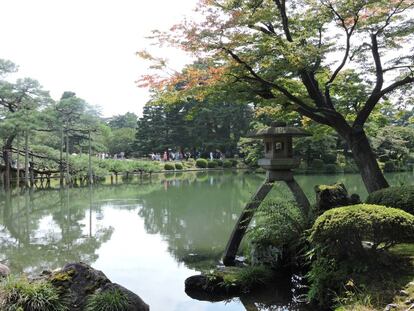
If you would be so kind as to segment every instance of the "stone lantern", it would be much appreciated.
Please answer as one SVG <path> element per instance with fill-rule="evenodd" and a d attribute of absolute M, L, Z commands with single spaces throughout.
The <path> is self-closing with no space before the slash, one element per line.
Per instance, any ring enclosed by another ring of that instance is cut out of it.
<path fill-rule="evenodd" d="M 254 138 L 263 138 L 265 158 L 259 160 L 257 164 L 267 171 L 267 180 L 272 181 L 283 180 L 281 181 L 292 180 L 293 175 L 291 170 L 298 167 L 300 163 L 300 159 L 293 157 L 293 137 L 311 136 L 308 132 L 302 129 L 294 127 L 289 127 L 283 122 L 274 122 L 271 127 L 268 127 L 251 133 L 247 136 Z"/>
<path fill-rule="evenodd" d="M 292 169 L 297 168 L 301 161 L 293 156 L 293 137 L 297 137 L 310 136 L 310 134 L 302 129 L 294 127 L 289 127 L 283 122 L 274 122 L 271 127 L 266 128 L 250 133 L 248 137 L 263 139 L 265 157 L 258 161 L 259 166 L 266 170 L 266 179 L 246 205 L 235 226 L 226 247 L 223 262 L 227 266 L 235 264 L 235 259 L 239 246 L 247 228 L 256 210 L 270 191 L 276 181 L 282 181 L 286 183 L 293 195 L 296 201 L 301 208 L 305 217 L 308 216 L 310 205 L 306 196 L 301 188 L 294 179 Z"/>

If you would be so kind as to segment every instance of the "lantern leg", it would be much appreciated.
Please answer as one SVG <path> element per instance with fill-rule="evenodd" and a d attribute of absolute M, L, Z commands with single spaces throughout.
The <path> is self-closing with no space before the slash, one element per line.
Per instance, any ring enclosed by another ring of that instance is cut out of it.
<path fill-rule="evenodd" d="M 235 263 L 235 258 L 240 244 L 244 236 L 248 226 L 252 219 L 256 210 L 273 187 L 274 181 L 266 180 L 258 189 L 251 199 L 249 203 L 247 203 L 238 220 L 234 228 L 226 247 L 224 255 L 223 260 L 224 265 L 229 266 L 233 266 Z"/>
<path fill-rule="evenodd" d="M 292 179 L 288 180 L 284 180 L 291 191 L 295 199 L 298 204 L 302 209 L 303 214 L 307 217 L 309 216 L 310 204 L 308 199 L 302 189 L 299 185 L 293 177 Z"/>

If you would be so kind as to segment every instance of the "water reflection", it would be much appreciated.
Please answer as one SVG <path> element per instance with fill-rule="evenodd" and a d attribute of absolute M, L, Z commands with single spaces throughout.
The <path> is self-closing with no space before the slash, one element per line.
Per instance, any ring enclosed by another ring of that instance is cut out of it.
<path fill-rule="evenodd" d="M 92 233 L 92 220 L 94 209 L 92 204 L 93 190 L 84 189 L 76 191 L 76 197 L 72 199 L 73 190 L 41 191 L 37 192 L 29 191 L 19 196 L 12 197 L 6 193 L 1 209 L 2 214 L 0 226 L 0 260 L 8 263 L 14 272 L 38 273 L 45 269 L 52 269 L 60 267 L 66 263 L 72 261 L 94 262 L 97 258 L 96 251 L 100 248 L 101 244 L 109 240 L 113 231 L 113 227 L 106 227 L 98 228 Z M 90 204 L 79 203 L 87 200 L 89 197 Z M 85 221 L 89 217 L 89 228 Z"/>
<path fill-rule="evenodd" d="M 38 273 L 45 269 L 55 269 L 70 261 L 83 261 L 95 265 L 107 273 L 109 277 L 142 295 L 156 310 L 305 310 L 293 301 L 292 289 L 294 285 L 290 279 L 281 279 L 277 287 L 252 295 L 229 301 L 214 304 L 192 300 L 184 294 L 184 281 L 186 277 L 213 266 L 219 261 L 230 233 L 244 205 L 265 176 L 242 173 L 220 172 L 210 173 L 200 172 L 189 174 L 170 174 L 145 182 L 74 189 L 33 191 L 13 196 L 9 194 L 0 198 L 0 261 L 9 264 L 14 272 Z M 338 181 L 344 182 L 350 192 L 359 193 L 363 199 L 367 195 L 359 175 L 321 175 L 317 176 L 298 176 L 297 180 L 309 197 L 314 200 L 313 185 Z M 413 174 L 394 174 L 386 176 L 392 185 L 414 183 Z M 290 196 L 282 184 L 273 190 L 271 196 Z"/>

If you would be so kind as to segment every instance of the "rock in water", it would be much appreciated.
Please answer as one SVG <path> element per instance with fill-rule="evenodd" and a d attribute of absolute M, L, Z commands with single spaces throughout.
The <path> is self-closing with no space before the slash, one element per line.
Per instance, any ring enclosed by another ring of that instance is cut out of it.
<path fill-rule="evenodd" d="M 48 278 L 51 281 L 52 285 L 62 290 L 68 296 L 70 307 L 70 311 L 79 311 L 83 310 L 87 303 L 88 299 L 91 294 L 118 289 L 128 297 L 131 307 L 124 311 L 148 311 L 149 309 L 148 305 L 137 295 L 123 287 L 110 281 L 103 272 L 94 269 L 90 266 L 84 263 L 68 263 L 61 270 L 53 272 Z"/>

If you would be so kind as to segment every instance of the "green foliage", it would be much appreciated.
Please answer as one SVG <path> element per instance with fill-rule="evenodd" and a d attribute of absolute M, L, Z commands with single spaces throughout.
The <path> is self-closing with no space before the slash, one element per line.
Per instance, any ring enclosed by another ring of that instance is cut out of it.
<path fill-rule="evenodd" d="M 172 163 L 165 163 L 164 165 L 164 169 L 167 170 L 173 170 L 175 169 L 175 165 Z"/>
<path fill-rule="evenodd" d="M 232 166 L 232 161 L 228 160 L 224 160 L 223 163 L 223 167 L 226 168 L 231 168 Z"/>
<path fill-rule="evenodd" d="M 124 152 L 127 156 L 131 154 L 134 150 L 134 146 L 135 140 L 136 130 L 132 128 L 120 128 L 118 129 L 113 129 L 110 137 L 108 143 L 108 149 L 109 153 L 114 154 L 121 153 L 119 152 Z"/>
<path fill-rule="evenodd" d="M 377 204 L 400 209 L 414 215 L 414 186 L 406 185 L 408 186 L 391 187 L 380 190 L 370 193 L 367 199 L 366 198 L 366 203 L 371 204 Z"/>
<path fill-rule="evenodd" d="M 215 159 L 214 161 L 216 162 L 218 167 L 222 167 L 223 165 L 223 160 L 219 159 Z"/>
<path fill-rule="evenodd" d="M 238 165 L 238 160 L 234 159 L 230 159 L 231 163 L 232 163 L 232 167 L 237 167 Z"/>
<path fill-rule="evenodd" d="M 207 168 L 208 162 L 206 159 L 200 158 L 196 160 L 196 167 L 201 168 Z"/>
<path fill-rule="evenodd" d="M 384 164 L 384 172 L 394 172 L 396 169 L 396 167 L 393 161 L 386 161 Z"/>
<path fill-rule="evenodd" d="M 88 300 L 85 310 L 86 311 L 125 311 L 130 309 L 130 304 L 128 296 L 122 292 L 118 289 L 114 289 L 116 290 L 111 290 L 99 292 L 91 295 Z"/>
<path fill-rule="evenodd" d="M 264 249 L 273 246 L 283 251 L 290 262 L 284 262 L 287 264 L 295 264 L 297 259 L 303 250 L 303 244 L 302 234 L 308 227 L 307 219 L 297 204 L 283 198 L 279 199 L 266 200 L 255 215 L 256 222 L 254 226 L 247 230 L 246 238 L 249 242 L 252 256 L 255 248 Z"/>
<path fill-rule="evenodd" d="M 214 161 L 208 161 L 207 163 L 207 167 L 210 168 L 215 168 L 219 165 L 218 164 L 217 162 L 213 160 Z"/>
<path fill-rule="evenodd" d="M 356 205 L 336 208 L 327 211 L 317 218 L 311 230 L 310 241 L 314 244 L 329 248 L 331 253 L 336 256 L 354 252 L 357 253 L 363 249 L 362 241 L 370 241 L 373 243 L 372 250 L 380 246 L 386 248 L 397 243 L 410 242 L 414 242 L 414 216 L 398 209 L 378 205 L 360 204 Z"/>
<path fill-rule="evenodd" d="M 0 302 L 1 310 L 8 311 L 65 311 L 70 309 L 65 305 L 64 301 L 57 290 L 49 283 L 45 281 L 37 281 L 29 282 L 27 279 L 23 278 L 8 277 L 0 283 L 0 292 L 1 300 Z"/>
<path fill-rule="evenodd" d="M 334 174 L 338 171 L 337 170 L 336 164 L 326 164 L 324 167 L 324 172 L 328 174 Z"/>
<path fill-rule="evenodd" d="M 325 153 L 327 154 L 323 154 L 322 157 L 323 162 L 327 164 L 335 164 L 337 159 L 337 155 L 334 153 Z"/>
<path fill-rule="evenodd" d="M 324 168 L 324 164 L 323 160 L 319 159 L 314 159 L 312 162 L 311 166 L 312 168 L 313 169 L 317 171 L 321 171 L 322 172 Z"/>
<path fill-rule="evenodd" d="M 175 169 L 178 170 L 182 170 L 183 168 L 183 164 L 181 163 L 175 163 Z"/>

